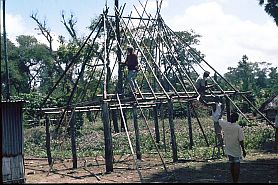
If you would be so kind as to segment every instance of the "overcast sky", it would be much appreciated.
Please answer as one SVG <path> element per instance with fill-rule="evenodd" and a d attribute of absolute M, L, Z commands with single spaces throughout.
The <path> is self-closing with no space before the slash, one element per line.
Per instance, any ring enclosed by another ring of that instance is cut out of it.
<path fill-rule="evenodd" d="M 227 67 L 236 67 L 244 54 L 248 56 L 249 60 L 253 62 L 271 62 L 273 67 L 278 67 L 278 28 L 275 24 L 272 17 L 270 17 L 258 3 L 258 0 L 163 0 L 161 14 L 167 25 L 175 31 L 189 31 L 192 29 L 197 34 L 201 35 L 199 48 L 206 56 L 206 61 L 214 68 L 221 73 L 227 72 Z M 88 34 L 87 26 L 89 26 L 91 20 L 97 16 L 102 12 L 106 2 L 112 12 L 114 0 L 36 0 L 6 0 L 6 29 L 8 38 L 14 41 L 16 36 L 21 35 L 34 35 L 38 38 L 40 42 L 45 42 L 44 38 L 38 36 L 35 28 L 37 24 L 29 17 L 33 13 L 37 13 L 40 20 L 46 20 L 48 26 L 54 35 L 69 35 L 61 22 L 61 13 L 63 10 L 68 18 L 71 12 L 77 17 L 77 29 L 80 36 Z M 127 2 L 124 14 L 128 16 L 132 8 L 135 16 L 136 12 L 133 5 L 139 8 L 141 7 L 138 0 L 131 0 L 127 1 L 119 0 L 120 5 Z M 156 0 L 148 0 L 148 12 L 155 14 Z M 1 24 L 2 22 L 2 0 L 1 1 Z M 140 0 L 144 4 L 144 0 Z"/>

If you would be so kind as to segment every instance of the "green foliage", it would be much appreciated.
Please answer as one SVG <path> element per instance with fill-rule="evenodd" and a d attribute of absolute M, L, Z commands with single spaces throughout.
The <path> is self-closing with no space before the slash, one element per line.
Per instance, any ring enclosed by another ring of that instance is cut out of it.
<path fill-rule="evenodd" d="M 245 140 L 245 144 L 247 149 L 259 149 L 263 148 L 263 145 L 268 142 L 272 139 L 274 138 L 274 130 L 271 128 L 263 126 L 259 127 L 258 126 L 256 127 L 246 127 L 244 128 Z"/>
<path fill-rule="evenodd" d="M 45 134 L 44 127 L 40 126 L 40 127 L 31 128 L 27 129 L 24 129 L 24 152 L 30 156 L 48 157 L 46 156 L 45 143 Z"/>
<path fill-rule="evenodd" d="M 199 159 L 208 159 L 212 157 L 215 137 L 213 123 L 211 119 L 204 118 L 200 118 L 201 123 L 207 138 L 210 145 L 211 146 L 207 147 L 204 137 L 195 119 L 193 119 L 193 138 L 194 146 L 189 150 L 189 138 L 187 121 L 183 119 L 174 119 L 175 126 L 176 142 L 177 142 L 178 156 L 181 159 L 186 159 L 190 160 Z M 104 156 L 104 138 L 103 134 L 102 123 L 100 120 L 92 124 L 85 119 L 84 125 L 80 129 L 80 135 L 77 136 L 77 149 L 78 157 L 89 157 L 101 155 Z M 253 150 L 259 150 L 263 148 L 264 144 L 270 141 L 274 136 L 273 129 L 265 125 L 252 125 L 243 126 L 245 138 L 245 144 L 247 152 L 251 152 Z M 37 128 L 25 129 L 25 156 L 46 157 L 45 140 L 44 127 L 35 127 Z M 57 140 L 52 137 L 51 142 L 52 156 L 62 158 L 71 158 L 71 149 L 70 138 L 61 136 Z M 113 150 L 113 154 L 122 156 L 123 155 L 131 154 L 126 134 L 125 132 L 119 132 L 121 133 L 112 134 Z M 156 153 L 157 151 L 148 130 L 144 126 L 144 121 L 139 119 L 140 131 L 141 154 Z M 166 119 L 164 121 L 167 125 L 165 129 L 165 136 L 163 133 L 162 125 L 160 125 L 160 143 L 157 145 L 160 151 L 165 158 L 172 158 L 172 150 L 169 126 Z M 135 153 L 135 138 L 134 129 L 132 124 L 128 126 L 129 128 L 129 134 Z M 151 132 L 153 137 L 155 137 L 154 129 L 154 125 L 151 125 Z M 128 123 L 133 123 L 132 120 L 128 120 Z M 240 124 L 242 124 L 244 120 L 240 120 Z M 51 127 L 51 134 L 54 128 Z"/>
<path fill-rule="evenodd" d="M 264 6 L 264 11 L 265 9 L 266 13 L 273 17 L 274 20 L 277 26 L 278 26 L 278 4 L 277 0 L 257 0 L 259 1 L 259 5 Z"/>
<path fill-rule="evenodd" d="M 246 92 L 249 91 L 253 93 L 247 97 L 252 104 L 259 107 L 263 102 L 274 94 L 278 92 L 277 84 L 278 76 L 277 68 L 270 67 L 271 63 L 261 62 L 250 62 L 246 55 L 244 55 L 236 68 L 228 68 L 229 72 L 225 73 L 224 76 L 235 88 L 242 92 Z M 219 82 L 222 87 L 227 89 L 231 87 L 226 86 L 224 81 Z M 246 100 L 238 99 L 237 100 L 238 96 L 235 100 L 236 103 L 240 102 L 243 103 L 247 103 Z"/>

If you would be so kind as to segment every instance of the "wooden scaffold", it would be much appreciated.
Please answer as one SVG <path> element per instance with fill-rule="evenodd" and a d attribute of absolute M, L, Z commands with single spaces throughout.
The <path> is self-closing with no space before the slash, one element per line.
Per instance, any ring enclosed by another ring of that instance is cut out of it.
<path fill-rule="evenodd" d="M 174 113 L 174 104 L 178 104 L 188 111 L 186 114 L 189 131 L 190 149 L 194 145 L 191 122 L 192 114 L 197 118 L 198 124 L 201 130 L 207 145 L 209 144 L 200 122 L 193 104 L 200 95 L 194 85 L 194 82 L 201 73 L 209 69 L 215 73 L 214 77 L 209 79 L 214 83 L 216 90 L 211 91 L 205 96 L 209 98 L 217 96 L 225 98 L 226 110 L 226 114 L 229 121 L 231 110 L 231 106 L 243 115 L 246 120 L 248 120 L 236 104 L 232 99 L 233 96 L 240 96 L 247 102 L 266 120 L 268 124 L 273 125 L 248 99 L 245 95 L 251 92 L 240 92 L 220 74 L 181 37 L 169 27 L 167 25 L 162 18 L 160 12 L 162 1 L 157 2 L 157 10 L 154 17 L 147 13 L 146 8 L 148 0 L 144 6 L 140 1 L 143 11 L 139 12 L 137 7 L 134 6 L 137 16 L 133 16 L 131 11 L 128 17 L 123 15 L 125 4 L 119 8 L 119 1 L 115 0 L 115 5 L 114 7 L 115 15 L 108 15 L 108 7 L 106 7 L 88 36 L 70 62 L 65 71 L 56 82 L 46 97 L 40 110 L 41 118 L 45 118 L 46 126 L 46 145 L 49 165 L 53 164 L 50 141 L 49 126 L 49 115 L 61 114 L 57 125 L 58 129 L 65 120 L 66 114 L 69 118 L 68 123 L 70 127 L 73 163 L 73 168 L 77 168 L 75 114 L 81 112 L 101 112 L 101 116 L 104 130 L 105 148 L 105 161 L 107 173 L 113 172 L 113 149 L 110 119 L 112 121 L 115 132 L 119 132 L 118 117 L 121 119 L 121 130 L 126 132 L 133 159 L 142 182 L 142 177 L 136 161 L 142 158 L 140 146 L 140 131 L 138 125 L 138 116 L 142 117 L 152 139 L 165 170 L 168 171 L 158 145 L 161 139 L 159 130 L 158 117 L 160 111 L 164 113 L 163 109 L 169 110 L 167 114 L 161 116 L 168 117 L 170 130 L 172 155 L 173 163 L 179 160 L 177 143 L 175 134 Z M 80 52 L 86 50 L 86 57 L 82 61 L 78 75 L 75 81 L 66 105 L 62 107 L 52 108 L 43 107 L 67 73 L 80 58 Z M 128 87 L 127 86 L 124 79 L 125 75 L 123 66 L 119 64 L 126 59 L 125 50 L 127 45 L 132 45 L 136 48 L 139 59 L 139 63 L 141 79 L 137 81 L 136 85 L 138 92 L 130 97 L 126 97 Z M 135 131 L 136 146 L 134 151 L 129 135 L 125 114 L 127 110 L 132 110 L 133 120 Z M 153 111 L 153 119 L 155 127 L 155 134 L 153 136 L 147 119 L 143 109 L 148 109 Z M 101 69 L 96 89 L 89 89 L 89 85 L 90 80 L 96 73 L 97 69 Z M 89 74 L 86 88 L 78 91 L 78 84 L 85 73 Z M 93 95 L 90 99 L 84 100 L 85 95 L 88 90 L 93 91 Z M 223 80 L 228 88 L 223 89 L 217 81 L 217 78 Z M 97 42 L 101 42 L 102 47 L 97 50 L 93 47 Z M 116 79 L 116 85 L 111 83 L 113 74 Z M 178 57 L 182 50 L 184 57 L 181 59 Z M 98 94 L 101 89 L 102 93 Z"/>

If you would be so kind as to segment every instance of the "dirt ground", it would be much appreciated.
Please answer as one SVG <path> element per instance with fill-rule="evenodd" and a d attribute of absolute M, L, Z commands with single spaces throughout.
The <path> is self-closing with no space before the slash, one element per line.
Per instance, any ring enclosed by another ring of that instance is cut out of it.
<path fill-rule="evenodd" d="M 171 159 L 164 159 L 165 168 L 158 154 L 142 155 L 142 161 L 138 161 L 138 168 L 136 168 L 132 155 L 120 156 L 114 156 L 113 172 L 109 173 L 105 173 L 105 165 L 103 157 L 99 156 L 94 158 L 78 159 L 78 169 L 72 169 L 72 164 L 71 160 L 55 160 L 52 168 L 50 168 L 47 162 L 47 159 L 25 159 L 25 173 L 26 183 L 124 183 L 157 182 L 198 183 L 196 182 L 217 183 L 227 183 L 231 181 L 229 166 L 225 157 L 221 159 L 193 160 L 180 160 L 174 164 Z M 278 153 L 271 151 L 262 151 L 258 152 L 249 152 L 241 165 L 240 182 L 255 183 L 278 183 Z"/>

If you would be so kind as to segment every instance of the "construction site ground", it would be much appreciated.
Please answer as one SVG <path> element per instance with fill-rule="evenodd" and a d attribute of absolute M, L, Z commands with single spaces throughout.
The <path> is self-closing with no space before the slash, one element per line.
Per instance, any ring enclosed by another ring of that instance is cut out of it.
<path fill-rule="evenodd" d="M 25 158 L 25 173 L 26 183 L 132 183 L 149 182 L 153 183 L 156 182 L 193 183 L 201 182 L 208 183 L 227 183 L 231 182 L 231 177 L 229 169 L 229 165 L 225 156 L 217 159 L 195 160 L 191 160 L 181 159 L 173 164 L 172 159 L 164 159 L 167 172 L 165 171 L 164 166 L 158 154 L 142 155 L 142 161 L 138 161 L 138 168 L 134 165 L 134 161 L 132 155 L 118 156 L 114 156 L 113 172 L 106 174 L 104 158 L 101 156 L 91 158 L 81 159 L 78 160 L 78 168 L 73 170 L 71 160 L 55 160 L 51 169 L 46 159 L 30 158 Z M 278 151 L 266 150 L 264 151 L 249 151 L 246 157 L 241 163 L 240 182 L 253 183 L 278 183 Z"/>

